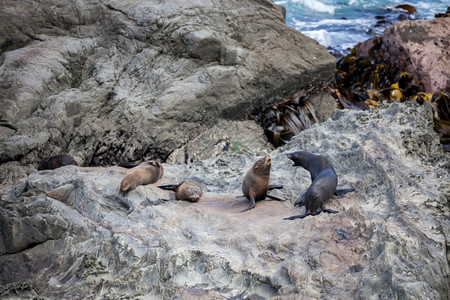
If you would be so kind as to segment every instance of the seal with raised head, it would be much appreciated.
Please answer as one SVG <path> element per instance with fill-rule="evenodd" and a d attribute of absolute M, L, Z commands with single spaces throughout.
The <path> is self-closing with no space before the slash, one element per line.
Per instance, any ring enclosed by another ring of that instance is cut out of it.
<path fill-rule="evenodd" d="M 127 192 L 135 188 L 140 185 L 145 185 L 157 182 L 164 174 L 164 170 L 163 165 L 156 161 L 147 161 L 141 163 L 137 166 L 130 169 L 128 173 L 120 183 L 120 192 Z"/>
<path fill-rule="evenodd" d="M 280 188 L 279 186 L 269 186 L 270 176 L 271 162 L 271 158 L 268 154 L 266 156 L 257 160 L 254 164 L 247 172 L 243 181 L 242 186 L 242 191 L 244 195 L 250 202 L 249 207 L 240 212 L 244 212 L 253 209 L 256 201 L 264 200 L 266 197 L 274 200 L 281 201 L 286 201 L 284 200 L 267 194 L 269 189 Z"/>
<path fill-rule="evenodd" d="M 38 166 L 38 170 L 53 170 L 60 167 L 69 165 L 73 165 L 78 166 L 77 162 L 69 155 L 65 154 L 58 154 L 60 155 L 44 157 L 40 162 Z"/>
<path fill-rule="evenodd" d="M 296 151 L 298 152 L 288 153 L 287 157 L 293 161 L 295 166 L 300 166 L 310 172 L 312 182 L 304 194 L 302 194 L 295 202 L 293 207 L 305 205 L 305 214 L 284 218 L 286 220 L 291 220 L 299 218 L 303 218 L 309 215 L 313 215 L 314 216 L 320 214 L 322 211 L 335 214 L 339 212 L 329 209 L 323 208 L 323 204 L 327 201 L 334 195 L 341 195 L 355 190 L 353 189 L 346 189 L 336 190 L 338 181 L 336 173 L 332 164 L 326 157 L 314 154 L 304 151 Z"/>
<path fill-rule="evenodd" d="M 178 200 L 184 200 L 192 202 L 197 202 L 200 198 L 202 196 L 203 192 L 201 185 L 199 183 L 192 181 L 183 181 L 178 184 L 174 185 L 170 185 L 158 186 L 160 188 L 166 190 L 170 190 L 175 192 L 175 198 Z"/>

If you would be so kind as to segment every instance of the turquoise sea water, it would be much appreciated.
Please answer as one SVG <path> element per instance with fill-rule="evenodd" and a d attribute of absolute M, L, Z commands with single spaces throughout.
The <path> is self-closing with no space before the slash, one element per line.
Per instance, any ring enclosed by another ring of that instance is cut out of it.
<path fill-rule="evenodd" d="M 357 43 L 381 34 L 388 25 L 401 19 L 427 19 L 434 18 L 435 13 L 444 13 L 450 5 L 450 0 L 418 1 L 411 1 L 407 2 L 403 1 L 359 0 L 275 0 L 275 3 L 285 7 L 287 11 L 286 18 L 286 23 L 306 35 L 316 40 L 323 45 L 334 49 L 341 53 L 345 53 Z M 413 6 L 418 10 L 417 14 L 411 15 L 396 9 L 394 7 L 401 4 L 408 4 Z"/>

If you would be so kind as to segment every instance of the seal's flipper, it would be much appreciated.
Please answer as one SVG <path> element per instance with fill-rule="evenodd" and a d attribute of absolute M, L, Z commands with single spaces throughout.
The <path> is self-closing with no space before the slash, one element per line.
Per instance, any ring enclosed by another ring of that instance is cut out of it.
<path fill-rule="evenodd" d="M 334 195 L 336 196 L 340 196 L 346 194 L 346 193 L 355 191 L 355 188 L 351 188 L 347 189 L 339 189 L 335 191 Z"/>
<path fill-rule="evenodd" d="M 311 212 L 308 211 L 306 212 L 305 213 L 301 215 L 297 215 L 289 217 L 283 218 L 285 220 L 295 220 L 293 219 L 303 218 L 309 215 L 311 215 Z"/>
<path fill-rule="evenodd" d="M 322 209 L 323 212 L 326 212 L 332 214 L 336 214 L 339 212 L 334 210 L 328 209 Z"/>
<path fill-rule="evenodd" d="M 288 200 L 286 199 L 282 199 L 275 196 L 269 195 L 267 193 L 266 197 L 271 199 L 274 200 L 279 201 L 283 201 L 281 202 Z"/>
<path fill-rule="evenodd" d="M 157 186 L 160 188 L 165 190 L 169 190 L 173 191 L 177 186 L 178 188 L 178 185 L 164 185 L 162 186 Z"/>
<path fill-rule="evenodd" d="M 269 185 L 268 187 L 268 191 L 275 189 L 282 189 L 284 188 L 283 185 Z"/>
<path fill-rule="evenodd" d="M 305 205 L 305 197 L 306 193 L 304 193 L 295 201 L 294 206 L 294 207 L 298 207 L 296 206 L 300 207 Z"/>
<path fill-rule="evenodd" d="M 253 196 L 251 194 L 250 197 L 250 203 L 249 207 L 241 211 L 242 212 L 243 212 L 253 209 L 255 206 L 255 200 Z"/>
<path fill-rule="evenodd" d="M 135 162 L 125 162 L 123 163 L 119 163 L 118 166 L 121 167 L 128 168 L 132 168 L 137 166 L 141 163 Z"/>

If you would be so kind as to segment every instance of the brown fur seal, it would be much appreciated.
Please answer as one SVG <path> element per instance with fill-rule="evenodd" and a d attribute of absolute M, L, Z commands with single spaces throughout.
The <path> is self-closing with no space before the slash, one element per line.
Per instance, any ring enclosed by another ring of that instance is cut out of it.
<path fill-rule="evenodd" d="M 282 201 L 286 201 L 284 200 L 267 194 L 268 190 L 275 188 L 280 188 L 277 186 L 269 186 L 270 177 L 271 161 L 271 157 L 268 155 L 264 157 L 259 159 L 258 159 L 246 174 L 242 184 L 242 191 L 245 197 L 251 201 L 249 207 L 240 212 L 244 212 L 249 210 L 255 207 L 255 202 L 257 201 L 264 200 L 266 197 L 275 200 Z"/>
<path fill-rule="evenodd" d="M 336 173 L 331 163 L 327 158 L 304 151 L 297 151 L 286 155 L 294 162 L 294 166 L 301 166 L 310 172 L 312 182 L 307 191 L 298 198 L 294 204 L 294 207 L 305 205 L 306 209 L 304 214 L 285 218 L 285 220 L 292 220 L 298 218 L 303 218 L 309 215 L 319 215 L 322 211 L 335 214 L 339 212 L 329 209 L 324 209 L 323 204 L 330 199 L 333 194 L 339 195 L 355 190 L 353 189 L 336 190 L 338 180 Z"/>
<path fill-rule="evenodd" d="M 120 192 L 127 192 L 135 188 L 140 185 L 145 185 L 157 182 L 164 174 L 164 169 L 162 165 L 158 162 L 154 161 L 148 161 L 140 163 L 137 167 L 131 168 L 120 184 Z"/>
<path fill-rule="evenodd" d="M 38 166 L 38 170 L 53 170 L 60 167 L 69 165 L 73 165 L 78 166 L 77 162 L 70 156 L 66 154 L 60 154 L 60 155 L 45 157 L 41 160 Z"/>
<path fill-rule="evenodd" d="M 192 181 L 183 181 L 176 185 L 171 185 L 157 186 L 160 188 L 166 190 L 170 190 L 175 192 L 175 198 L 178 200 L 184 200 L 192 202 L 197 202 L 200 198 L 202 196 L 203 192 L 201 185 L 199 183 Z"/>

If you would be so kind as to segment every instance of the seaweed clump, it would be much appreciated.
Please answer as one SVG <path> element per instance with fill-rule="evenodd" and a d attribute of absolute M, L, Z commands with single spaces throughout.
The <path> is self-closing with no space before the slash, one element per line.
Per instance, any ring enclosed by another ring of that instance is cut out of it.
<path fill-rule="evenodd" d="M 313 95 L 318 91 L 318 88 L 313 87 L 307 90 L 300 90 L 289 96 L 281 99 L 273 98 L 265 105 L 260 108 L 260 111 L 254 113 L 256 119 L 264 129 L 266 135 L 271 143 L 276 147 L 283 145 L 289 141 L 294 136 L 301 132 L 302 130 L 310 128 L 313 124 L 319 122 L 315 112 L 315 108 L 310 98 Z"/>
<path fill-rule="evenodd" d="M 434 128 L 439 134 L 441 143 L 445 151 L 450 151 L 450 94 L 445 91 L 436 92 L 434 95 L 426 92 L 422 82 L 415 79 L 413 75 L 406 72 L 404 67 L 383 62 L 384 51 L 381 46 L 381 36 L 372 40 L 372 45 L 366 55 L 357 56 L 359 44 L 353 48 L 349 55 L 340 59 L 337 63 L 334 86 L 331 87 L 333 97 L 338 101 L 338 108 L 345 109 L 359 109 L 364 110 L 376 107 L 383 101 L 391 102 L 402 101 L 416 101 L 421 104 L 426 101 L 431 103 L 433 108 Z"/>
<path fill-rule="evenodd" d="M 381 36 L 373 39 L 368 49 L 364 55 L 360 44 L 354 47 L 348 55 L 339 59 L 337 63 L 334 81 L 324 84 L 321 89 L 325 89 L 336 99 L 338 108 L 345 109 L 367 110 L 378 106 L 380 102 L 417 101 L 420 105 L 428 101 L 433 108 L 434 128 L 440 137 L 440 141 L 445 151 L 450 151 L 450 93 L 446 91 L 440 91 L 433 94 L 427 93 L 423 83 L 406 71 L 406 67 L 388 63 L 383 60 L 384 53 Z M 269 140 L 276 148 L 288 142 L 293 136 L 319 122 L 316 116 L 315 108 L 311 100 L 311 96 L 318 92 L 320 88 L 309 88 L 311 89 L 298 91 L 292 95 L 284 98 L 273 98 L 255 112 L 254 116 L 264 129 Z"/>

